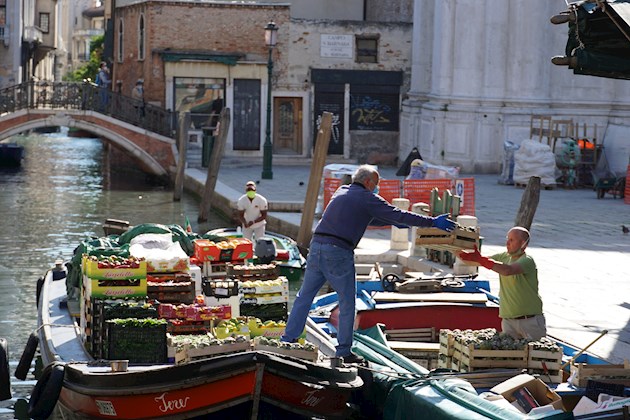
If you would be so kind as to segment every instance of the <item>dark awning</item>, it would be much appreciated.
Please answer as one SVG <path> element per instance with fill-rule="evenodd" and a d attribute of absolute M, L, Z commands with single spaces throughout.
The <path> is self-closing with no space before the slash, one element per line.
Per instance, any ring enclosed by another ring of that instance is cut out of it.
<path fill-rule="evenodd" d="M 183 50 L 176 50 L 167 49 L 155 51 L 161 55 L 163 61 L 168 62 L 191 61 L 189 60 L 202 61 L 217 62 L 232 66 L 236 65 L 238 61 L 244 58 L 246 54 L 237 52 L 229 53 L 213 51 Z"/>

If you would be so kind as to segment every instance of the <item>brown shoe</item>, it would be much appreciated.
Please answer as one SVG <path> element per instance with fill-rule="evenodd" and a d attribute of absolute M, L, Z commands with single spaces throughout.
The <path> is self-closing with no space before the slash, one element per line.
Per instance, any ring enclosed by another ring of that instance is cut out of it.
<path fill-rule="evenodd" d="M 575 68 L 577 64 L 577 58 L 572 56 L 573 57 L 565 56 L 556 56 L 552 57 L 551 62 L 555 65 L 561 65 L 568 66 L 571 68 Z"/>
<path fill-rule="evenodd" d="M 563 24 L 571 22 L 575 22 L 576 20 L 575 14 L 570 12 L 566 12 L 564 13 L 558 14 L 551 17 L 550 20 L 552 24 Z"/>

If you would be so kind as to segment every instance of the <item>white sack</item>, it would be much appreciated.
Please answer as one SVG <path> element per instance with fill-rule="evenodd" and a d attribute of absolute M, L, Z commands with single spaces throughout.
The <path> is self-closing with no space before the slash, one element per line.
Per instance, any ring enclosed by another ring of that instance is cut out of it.
<path fill-rule="evenodd" d="M 514 161 L 515 161 L 513 178 L 515 183 L 523 184 L 527 184 L 530 177 L 537 176 L 541 178 L 541 185 L 555 185 L 555 173 L 556 167 L 555 156 L 548 145 L 530 139 L 521 141 L 519 149 L 514 152 Z"/>
<path fill-rule="evenodd" d="M 183 250 L 179 242 L 173 242 L 171 233 L 165 234 L 142 234 L 137 236 L 130 241 L 130 246 L 129 251 L 132 256 L 139 257 L 144 257 L 147 261 L 162 262 L 171 262 L 175 263 L 181 259 L 187 259 L 188 255 Z"/>

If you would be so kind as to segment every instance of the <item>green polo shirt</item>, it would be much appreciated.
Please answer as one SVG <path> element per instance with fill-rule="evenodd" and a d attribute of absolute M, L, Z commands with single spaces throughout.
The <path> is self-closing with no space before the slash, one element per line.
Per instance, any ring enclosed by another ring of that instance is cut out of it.
<path fill-rule="evenodd" d="M 501 318 L 516 318 L 521 316 L 542 314 L 542 301 L 538 292 L 538 282 L 536 265 L 533 259 L 525 253 L 514 262 L 508 253 L 505 252 L 491 256 L 493 260 L 508 264 L 517 263 L 522 267 L 524 273 L 508 276 L 500 275 L 500 289 L 499 293 L 500 303 L 500 310 L 499 314 Z"/>

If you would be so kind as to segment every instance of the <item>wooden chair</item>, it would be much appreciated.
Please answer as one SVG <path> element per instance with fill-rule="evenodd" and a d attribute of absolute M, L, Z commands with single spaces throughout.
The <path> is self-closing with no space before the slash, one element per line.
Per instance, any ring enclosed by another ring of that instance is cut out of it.
<path fill-rule="evenodd" d="M 543 139 L 547 139 L 544 141 L 548 144 L 550 143 L 552 126 L 552 119 L 550 116 L 538 115 L 532 115 L 530 122 L 530 138 L 533 140 L 536 136 L 540 142 L 543 142 Z"/>

